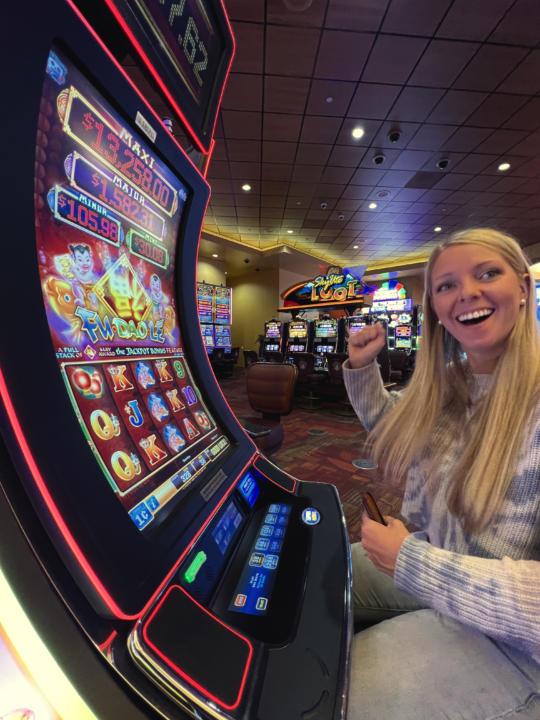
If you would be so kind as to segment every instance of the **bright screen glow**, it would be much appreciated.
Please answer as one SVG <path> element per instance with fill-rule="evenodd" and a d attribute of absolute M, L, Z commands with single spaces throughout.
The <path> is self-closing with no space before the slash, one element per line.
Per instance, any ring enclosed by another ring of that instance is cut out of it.
<path fill-rule="evenodd" d="M 42 96 L 36 152 L 36 219 L 37 255 L 46 314 L 56 355 L 66 388 L 82 428 L 107 481 L 139 530 L 159 517 L 163 508 L 229 447 L 229 442 L 217 425 L 196 386 L 186 358 L 177 317 L 175 290 L 175 265 L 176 243 L 189 190 L 152 150 L 56 48 L 49 55 Z"/>
<path fill-rule="evenodd" d="M 307 338 L 307 321 L 296 321 L 289 324 L 289 338 Z"/>

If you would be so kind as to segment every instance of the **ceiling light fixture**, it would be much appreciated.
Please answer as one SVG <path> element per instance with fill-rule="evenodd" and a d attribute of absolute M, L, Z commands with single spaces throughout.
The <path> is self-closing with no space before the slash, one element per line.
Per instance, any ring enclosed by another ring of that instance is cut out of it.
<path fill-rule="evenodd" d="M 218 254 L 217 253 L 213 253 L 212 256 L 212 257 L 217 258 L 218 258 Z"/>
<path fill-rule="evenodd" d="M 373 209 L 377 208 L 377 203 L 373 202 L 371 202 L 368 207 L 370 208 L 368 209 Z"/>
<path fill-rule="evenodd" d="M 511 166 L 510 163 L 506 162 L 503 162 L 505 163 L 501 163 L 498 167 L 498 170 L 502 172 L 509 170 Z"/>
<path fill-rule="evenodd" d="M 357 249 L 360 247 L 358 245 L 354 245 L 353 248 L 353 249 Z"/>
<path fill-rule="evenodd" d="M 325 98 L 326 103 L 331 104 L 334 100 L 335 99 L 331 96 L 329 96 Z"/>
<path fill-rule="evenodd" d="M 242 190 L 246 192 L 249 192 L 251 190 L 251 186 L 250 185 L 246 183 L 247 184 L 242 185 Z"/>
<path fill-rule="evenodd" d="M 441 226 L 438 226 L 434 227 L 434 232 L 441 232 L 442 228 Z"/>
<path fill-rule="evenodd" d="M 363 137 L 365 133 L 364 129 L 358 126 L 353 129 L 351 134 L 354 139 L 359 139 Z"/>
<path fill-rule="evenodd" d="M 289 230 L 291 229 L 287 230 L 288 235 L 289 234 L 293 234 L 293 230 Z"/>

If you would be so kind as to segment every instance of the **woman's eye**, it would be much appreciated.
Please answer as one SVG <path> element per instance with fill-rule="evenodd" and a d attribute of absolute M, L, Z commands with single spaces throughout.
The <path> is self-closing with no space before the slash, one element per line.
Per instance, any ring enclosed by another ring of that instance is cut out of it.
<path fill-rule="evenodd" d="M 443 292 L 451 288 L 453 283 L 447 282 L 437 285 L 436 292 Z"/>
<path fill-rule="evenodd" d="M 500 274 L 500 270 L 494 268 L 488 270 L 483 273 L 482 272 L 481 278 L 484 279 L 490 279 Z"/>

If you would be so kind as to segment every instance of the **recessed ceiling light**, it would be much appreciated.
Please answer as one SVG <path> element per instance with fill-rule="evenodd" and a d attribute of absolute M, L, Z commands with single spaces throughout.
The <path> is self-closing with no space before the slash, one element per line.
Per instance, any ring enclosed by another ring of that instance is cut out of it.
<path fill-rule="evenodd" d="M 354 249 L 358 249 L 359 246 L 358 245 L 354 245 L 353 248 Z"/>
<path fill-rule="evenodd" d="M 434 232 L 439 232 L 443 229 L 442 228 L 441 226 L 437 226 L 435 227 L 434 228 Z"/>
<path fill-rule="evenodd" d="M 334 100 L 335 99 L 331 96 L 327 96 L 325 100 L 328 104 L 332 103 Z"/>
<path fill-rule="evenodd" d="M 359 139 L 363 137 L 365 133 L 364 129 L 360 127 L 355 127 L 352 131 L 352 137 L 355 139 Z"/>
<path fill-rule="evenodd" d="M 377 203 L 373 202 L 371 202 L 368 207 L 370 208 L 368 209 L 373 209 L 377 208 Z"/>
<path fill-rule="evenodd" d="M 251 186 L 250 185 L 246 183 L 247 184 L 242 185 L 242 190 L 246 192 L 249 192 L 251 190 Z"/>
<path fill-rule="evenodd" d="M 501 163 L 498 167 L 498 170 L 502 172 L 507 171 L 511 167 L 510 163 L 506 162 L 503 162 L 505 163 Z"/>
<path fill-rule="evenodd" d="M 226 270 L 224 273 L 226 276 L 228 274 Z"/>
<path fill-rule="evenodd" d="M 289 230 L 291 229 L 287 230 L 288 235 L 289 234 L 293 234 L 293 230 Z"/>
<path fill-rule="evenodd" d="M 218 254 L 217 253 L 213 253 L 212 256 L 212 257 L 217 258 L 218 258 Z"/>

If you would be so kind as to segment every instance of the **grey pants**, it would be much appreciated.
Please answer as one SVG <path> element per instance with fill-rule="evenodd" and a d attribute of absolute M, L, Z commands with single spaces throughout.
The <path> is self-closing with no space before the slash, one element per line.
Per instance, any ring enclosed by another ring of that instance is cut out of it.
<path fill-rule="evenodd" d="M 376 569 L 358 543 L 352 546 L 355 614 L 355 624 L 358 629 L 365 627 L 353 639 L 348 720 L 540 720 L 540 666 L 519 652 L 416 602 L 413 598 L 395 587 L 391 578 Z"/>

